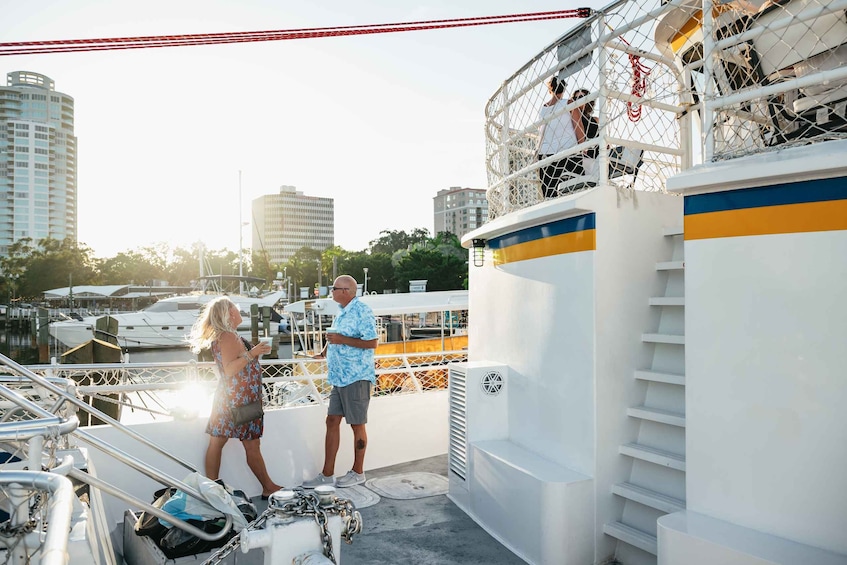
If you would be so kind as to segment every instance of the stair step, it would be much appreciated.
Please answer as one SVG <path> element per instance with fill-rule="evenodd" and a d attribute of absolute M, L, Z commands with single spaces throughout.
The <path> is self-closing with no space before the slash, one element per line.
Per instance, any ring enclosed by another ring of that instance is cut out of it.
<path fill-rule="evenodd" d="M 649 447 L 635 443 L 630 443 L 619 446 L 619 452 L 624 455 L 681 471 L 685 471 L 685 456 L 655 448 Z"/>
<path fill-rule="evenodd" d="M 680 270 L 684 270 L 684 261 L 669 261 L 665 262 L 660 262 L 656 263 L 656 271 Z"/>
<path fill-rule="evenodd" d="M 663 228 L 663 235 L 667 236 L 684 235 L 684 226 L 670 226 Z"/>
<path fill-rule="evenodd" d="M 684 501 L 680 499 L 659 493 L 655 491 L 626 482 L 616 484 L 612 486 L 612 492 L 616 495 L 667 513 L 671 513 L 684 510 L 686 506 Z"/>
<path fill-rule="evenodd" d="M 657 538 L 647 533 L 622 523 L 623 522 L 612 522 L 604 525 L 603 530 L 606 534 L 654 555 L 657 555 Z"/>
<path fill-rule="evenodd" d="M 649 306 L 685 306 L 685 297 L 650 297 L 649 300 Z"/>
<path fill-rule="evenodd" d="M 627 408 L 627 416 L 638 418 L 680 427 L 684 428 L 686 424 L 685 415 L 679 413 L 643 406 Z"/>
<path fill-rule="evenodd" d="M 642 341 L 650 343 L 676 344 L 681 345 L 685 344 L 685 335 L 666 334 L 648 333 L 646 334 L 642 334 Z"/>
<path fill-rule="evenodd" d="M 684 375 L 673 374 L 647 370 L 636 370 L 634 374 L 635 378 L 637 379 L 656 382 L 679 385 L 685 385 L 685 379 Z"/>

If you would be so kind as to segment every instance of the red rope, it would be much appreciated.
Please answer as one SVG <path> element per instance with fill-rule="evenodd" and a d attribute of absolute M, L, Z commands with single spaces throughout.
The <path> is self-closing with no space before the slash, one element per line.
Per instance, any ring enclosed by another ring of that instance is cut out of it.
<path fill-rule="evenodd" d="M 173 35 L 38 41 L 0 43 L 0 56 L 49 53 L 60 53 L 186 46 L 239 43 L 361 35 L 457 28 L 508 23 L 589 17 L 593 11 L 589 8 L 580 9 L 507 15 L 392 23 L 261 31 Z"/>
<path fill-rule="evenodd" d="M 632 68 L 632 81 L 631 94 L 639 98 L 643 98 L 647 88 L 648 78 L 652 70 L 642 63 L 639 55 L 627 54 Z M 636 122 L 640 120 L 642 112 L 642 106 L 631 101 L 627 101 L 627 115 L 631 121 Z M 629 47 L 632 45 L 622 36 L 619 36 L 620 40 Z M 614 31 L 612 27 L 607 24 L 605 25 Z"/>
<path fill-rule="evenodd" d="M 641 99 L 646 93 L 648 78 L 652 70 L 642 63 L 639 56 L 635 55 L 629 54 L 629 60 L 632 67 L 632 84 L 631 93 Z M 640 120 L 642 111 L 642 106 L 631 101 L 627 101 L 627 114 L 631 121 L 636 122 Z"/>

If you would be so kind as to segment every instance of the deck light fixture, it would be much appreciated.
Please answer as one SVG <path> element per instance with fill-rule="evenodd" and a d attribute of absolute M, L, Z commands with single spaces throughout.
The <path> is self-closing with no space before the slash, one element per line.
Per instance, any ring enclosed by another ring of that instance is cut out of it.
<path fill-rule="evenodd" d="M 479 267 L 483 266 L 484 262 L 484 257 L 485 243 L 486 243 L 484 239 L 472 239 L 473 257 L 473 262 L 475 267 Z"/>

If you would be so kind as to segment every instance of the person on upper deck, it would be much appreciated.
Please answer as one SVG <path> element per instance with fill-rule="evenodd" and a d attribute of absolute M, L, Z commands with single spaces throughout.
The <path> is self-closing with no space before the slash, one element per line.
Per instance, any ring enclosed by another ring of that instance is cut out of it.
<path fill-rule="evenodd" d="M 599 134 L 599 125 L 598 118 L 593 115 L 594 104 L 594 100 L 590 100 L 581 106 L 577 107 L 585 136 L 585 140 L 596 138 Z M 585 175 L 591 177 L 596 182 L 598 174 L 597 157 L 599 153 L 599 146 L 594 146 L 582 152 L 581 166 L 582 170 L 579 174 Z M 580 88 L 574 92 L 571 100 L 574 101 L 587 97 L 590 93 L 586 88 Z"/>
<path fill-rule="evenodd" d="M 326 419 L 325 456 L 322 472 L 314 478 L 303 483 L 303 488 L 314 488 L 321 485 L 333 485 L 340 487 L 349 487 L 364 483 L 364 460 L 367 443 L 366 424 L 372 386 L 375 382 L 374 350 L 379 342 L 375 318 L 370 307 L 356 297 L 357 283 L 352 276 L 344 275 L 337 277 L 331 290 L 333 299 L 342 308 L 333 323 L 334 332 L 326 331 L 327 344 L 315 358 L 327 357 L 327 380 L 332 385 Z M 354 444 L 354 462 L 351 470 L 335 481 L 334 474 L 336 458 L 340 442 L 340 427 L 342 416 L 352 428 Z"/>
<path fill-rule="evenodd" d="M 220 377 L 206 431 L 209 436 L 209 442 L 205 456 L 205 472 L 208 479 L 217 480 L 219 476 L 223 447 L 231 437 L 240 440 L 245 451 L 248 466 L 262 485 L 262 500 L 282 488 L 270 479 L 260 448 L 260 439 L 263 434 L 263 416 L 239 425 L 234 422 L 232 412 L 234 408 L 253 402 L 263 402 L 262 371 L 258 357 L 271 352 L 271 346 L 263 342 L 254 346 L 239 336 L 235 330 L 242 321 L 240 310 L 228 297 L 223 296 L 214 299 L 207 304 L 192 328 L 189 340 L 193 353 L 206 349 L 211 349 Z"/>
<path fill-rule="evenodd" d="M 539 161 L 584 142 L 585 136 L 580 112 L 576 107 L 568 112 L 563 112 L 564 107 L 570 102 L 563 99 L 566 87 L 566 82 L 554 76 L 547 83 L 551 97 L 542 107 L 539 114 L 539 118 L 544 121 L 540 129 L 540 141 L 537 153 Z M 552 198 L 560 195 L 557 188 L 562 175 L 566 171 L 575 175 L 581 175 L 581 156 L 573 155 L 553 162 L 540 168 L 539 173 L 544 198 Z"/>

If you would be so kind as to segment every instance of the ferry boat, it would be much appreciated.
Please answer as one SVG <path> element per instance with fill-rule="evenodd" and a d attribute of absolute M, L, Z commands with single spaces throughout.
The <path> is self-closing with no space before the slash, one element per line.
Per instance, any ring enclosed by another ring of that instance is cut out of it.
<path fill-rule="evenodd" d="M 660 3 L 619 0 L 596 12 L 538 53 L 502 83 L 485 106 L 490 221 L 464 238 L 470 266 L 468 361 L 450 364 L 448 390 L 404 392 L 374 398 L 366 471 L 445 454 L 448 498 L 511 553 L 503 562 L 542 564 L 847 564 L 847 426 L 844 337 L 847 333 L 847 138 L 846 2 L 842 1 L 780 0 L 771 3 L 676 0 Z M 197 497 L 201 495 L 177 477 L 202 466 L 204 418 L 78 429 L 66 405 L 84 409 L 51 380 L 68 374 L 44 369 L 41 375 L 3 359 L 18 376 L 3 383 L 5 440 L 10 456 L 0 478 L 11 505 L 6 552 L 22 562 L 59 562 L 69 554 L 79 563 L 142 562 L 131 524 L 154 490 L 172 484 Z M 323 406 L 310 405 L 267 410 L 265 429 L 286 430 L 263 452 L 277 479 L 290 486 L 316 473 L 322 459 Z M 552 75 L 589 94 L 556 111 L 562 113 L 595 102 L 598 135 L 539 160 L 536 149 L 546 121 L 538 116 Z M 292 540 L 311 539 L 326 559 L 328 547 L 311 517 L 309 535 L 280 534 L 294 493 L 274 498 L 265 514 L 236 538 L 249 559 L 305 562 L 303 546 L 281 548 Z M 408 545 L 449 546 L 451 528 L 424 540 L 410 525 L 381 547 L 388 562 L 409 562 Z M 538 169 L 568 157 L 582 159 L 581 173 L 564 177 L 545 198 Z M 222 475 L 251 494 L 259 491 L 235 445 L 228 445 Z M 323 495 L 334 513 L 331 549 L 360 525 L 333 493 Z M 439 555 L 438 563 L 464 563 L 498 544 L 490 542 Z M 63 474 L 88 487 L 88 502 L 67 489 Z M 196 558 L 234 563 L 234 545 L 226 555 Z M 396 511 L 376 522 L 384 528 L 405 513 Z M 351 456 L 346 436 L 338 460 Z M 26 462 L 43 472 L 9 468 Z M 124 540 L 123 553 L 114 551 L 114 538 Z M 367 542 L 367 526 L 353 544 Z M 332 556 L 348 564 L 343 548 Z"/>
<path fill-rule="evenodd" d="M 586 564 L 598 563 L 659 564 L 847 563 L 847 425 L 844 340 L 847 335 L 847 129 L 847 4 L 838 1 L 788 0 L 761 3 L 676 0 L 669 2 L 614 2 L 551 44 L 503 82 L 486 106 L 489 221 L 462 240 L 481 266 L 470 268 L 469 362 L 449 377 L 466 402 L 451 402 L 450 498 L 527 563 Z M 595 102 L 598 136 L 540 161 L 535 152 L 544 124 L 537 111 L 550 96 L 544 83 L 554 76 L 567 83 L 567 98 L 580 88 L 590 94 L 565 106 L 563 112 Z M 569 156 L 583 159 L 585 174 L 561 178 L 555 198 L 543 198 L 538 167 Z M 598 150 L 593 176 L 585 153 Z"/>

